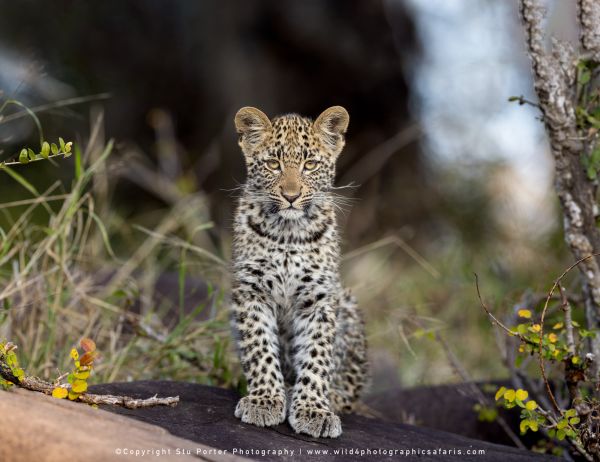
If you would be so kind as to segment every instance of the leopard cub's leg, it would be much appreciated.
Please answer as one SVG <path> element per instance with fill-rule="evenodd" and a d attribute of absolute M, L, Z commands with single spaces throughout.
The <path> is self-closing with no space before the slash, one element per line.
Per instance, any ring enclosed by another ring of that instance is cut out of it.
<path fill-rule="evenodd" d="M 360 399 L 370 380 L 369 368 L 367 356 L 367 345 L 363 322 L 355 300 L 348 290 L 341 292 L 334 348 L 334 369 L 332 374 L 330 400 L 332 409 L 337 412 L 347 413 L 355 411 Z"/>
<path fill-rule="evenodd" d="M 330 382 L 333 364 L 333 347 L 335 331 L 335 314 L 332 305 L 333 301 L 324 294 L 316 296 L 321 300 L 306 297 L 300 301 L 298 310 L 294 313 L 292 350 L 294 367 L 296 374 L 296 382 L 293 388 L 288 420 L 295 432 L 307 434 L 316 437 L 339 437 L 342 432 L 341 422 L 339 418 L 332 410 L 330 404 Z"/>
<path fill-rule="evenodd" d="M 287 404 L 284 383 L 279 360 L 279 350 L 276 321 L 273 311 L 264 302 L 264 298 L 258 294 L 246 295 L 250 299 L 242 301 L 237 297 L 234 289 L 232 308 L 232 322 L 234 330 L 238 333 L 239 350 L 242 367 L 248 383 L 248 395 L 240 399 L 235 410 L 235 416 L 247 423 L 259 426 L 273 426 L 285 422 Z"/>

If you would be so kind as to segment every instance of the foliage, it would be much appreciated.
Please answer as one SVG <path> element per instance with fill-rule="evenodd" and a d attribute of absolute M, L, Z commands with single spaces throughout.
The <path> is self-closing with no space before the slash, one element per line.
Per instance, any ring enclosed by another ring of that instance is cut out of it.
<path fill-rule="evenodd" d="M 0 357 L 10 368 L 12 374 L 20 380 L 24 377 L 24 370 L 20 367 L 16 353 L 17 346 L 10 342 L 0 342 Z M 9 388 L 14 384 L 0 377 L 0 386 L 5 389 Z"/>
<path fill-rule="evenodd" d="M 0 175 L 3 186 L 12 181 L 15 186 L 9 191 L 15 201 L 0 203 L 0 335 L 4 338 L 19 339 L 21 358 L 32 375 L 51 380 L 56 369 L 71 369 L 72 383 L 58 383 L 57 388 L 73 385 L 82 390 L 87 365 L 76 359 L 66 354 L 79 338 L 92 336 L 103 353 L 103 361 L 93 364 L 94 374 L 102 381 L 166 378 L 237 387 L 241 375 L 229 343 L 229 324 L 223 302 L 225 263 L 216 253 L 207 234 L 212 226 L 207 217 L 204 197 L 189 192 L 189 183 L 147 169 L 133 161 L 109 160 L 115 146 L 112 141 L 104 142 L 99 135 L 101 121 L 95 121 L 88 144 L 76 145 L 59 138 L 55 146 L 45 139 L 36 115 L 25 109 L 24 114 L 35 118 L 40 140 L 39 149 L 26 148 L 27 156 L 3 162 Z M 112 197 L 118 181 L 131 169 L 157 179 L 147 184 L 158 197 L 168 191 L 170 204 L 149 214 L 141 209 L 139 217 L 122 216 Z M 162 274 L 178 273 L 179 298 L 161 299 L 154 298 L 156 279 Z M 197 291 L 198 274 L 207 288 L 204 299 L 191 308 L 185 298 Z M 64 178 L 44 187 L 47 178 Z"/>
<path fill-rule="evenodd" d="M 76 400 L 81 394 L 86 392 L 88 387 L 87 380 L 92 372 L 94 360 L 98 357 L 95 342 L 89 338 L 85 338 L 80 341 L 80 346 L 84 353 L 80 356 L 77 348 L 71 348 L 70 357 L 73 361 L 73 370 L 66 376 L 68 384 L 59 384 L 63 376 L 55 382 L 56 386 L 51 395 L 56 398 L 63 399 L 68 397 L 69 400 Z"/>

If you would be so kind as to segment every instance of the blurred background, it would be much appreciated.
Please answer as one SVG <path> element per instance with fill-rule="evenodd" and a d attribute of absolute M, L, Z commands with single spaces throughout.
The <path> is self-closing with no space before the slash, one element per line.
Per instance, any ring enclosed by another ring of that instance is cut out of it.
<path fill-rule="evenodd" d="M 344 276 L 357 296 L 365 314 L 375 372 L 374 389 L 460 381 L 439 340 L 444 339 L 473 379 L 504 377 L 493 329 L 477 301 L 473 274 L 478 272 L 486 299 L 497 313 L 509 313 L 526 292 L 543 292 L 567 262 L 552 186 L 552 165 L 543 128 L 535 107 L 507 101 L 512 95 L 534 100 L 529 61 L 525 54 L 516 1 L 470 0 L 338 0 L 160 1 L 106 0 L 101 2 L 0 0 L 0 88 L 4 99 L 13 98 L 36 110 L 47 138 L 65 137 L 85 146 L 93 135 L 116 142 L 109 164 L 94 178 L 93 193 L 100 197 L 97 208 L 117 258 L 90 258 L 78 262 L 90 273 L 110 276 L 133 254 L 139 267 L 124 275 L 137 284 L 138 314 L 149 323 L 157 312 L 156 280 L 175 286 L 174 306 L 197 295 L 189 287 L 227 287 L 226 271 L 216 270 L 217 262 L 228 262 L 235 187 L 244 181 L 244 166 L 232 120 L 238 107 L 257 106 L 270 116 L 293 111 L 313 118 L 330 105 L 344 105 L 352 116 L 345 150 L 338 163 L 338 185 L 352 185 L 345 190 L 355 203 L 340 216 L 344 239 Z M 8 109 L 0 123 L 0 161 L 13 159 L 22 147 L 37 143 L 36 124 L 16 106 Z M 42 192 L 59 179 L 64 190 L 73 179 L 72 159 L 51 163 L 40 162 L 18 171 Z M 573 14 L 566 2 L 548 2 L 551 33 L 568 38 L 573 32 L 568 25 Z M 173 252 L 162 249 L 151 258 L 139 249 L 151 230 L 182 244 Z M 28 195 L 7 176 L 0 176 L 0 201 L 6 203 Z M 167 366 L 157 374 L 148 368 L 107 374 L 105 379 L 151 377 L 169 374 Z M 194 222 L 163 226 L 166 218 L 192 209 Z M 196 252 L 183 277 L 189 284 L 182 290 L 181 256 L 191 245 Z M 20 208 L 13 207 L 0 218 L 5 228 L 18 217 Z M 190 367 L 174 376 L 191 380 L 205 372 Z M 207 317 L 217 317 L 227 307 L 213 301 Z M 140 280 L 152 281 L 149 296 Z M 42 209 L 36 219 L 45 220 Z"/>

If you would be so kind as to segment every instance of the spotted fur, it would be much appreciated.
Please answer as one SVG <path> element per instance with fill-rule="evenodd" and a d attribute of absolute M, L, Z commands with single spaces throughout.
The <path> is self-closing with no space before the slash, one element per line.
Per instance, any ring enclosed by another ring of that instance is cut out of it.
<path fill-rule="evenodd" d="M 344 136 L 349 118 L 345 109 L 337 106 L 327 110 L 315 121 L 293 114 L 270 119 L 256 108 L 243 108 L 237 113 L 235 120 L 247 166 L 247 181 L 243 187 L 234 222 L 232 303 L 232 324 L 237 337 L 241 362 L 248 384 L 248 394 L 239 401 L 235 413 L 242 421 L 260 426 L 273 426 L 287 419 L 296 432 L 319 437 L 338 437 L 342 431 L 338 412 L 351 412 L 365 387 L 367 376 L 366 345 L 363 324 L 354 299 L 342 286 L 339 273 L 340 251 L 334 204 L 331 194 L 335 173 L 335 162 L 344 145 Z"/>

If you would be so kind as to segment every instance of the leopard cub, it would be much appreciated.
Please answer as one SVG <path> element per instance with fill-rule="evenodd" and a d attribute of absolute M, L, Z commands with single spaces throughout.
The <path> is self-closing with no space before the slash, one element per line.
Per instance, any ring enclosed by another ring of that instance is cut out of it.
<path fill-rule="evenodd" d="M 342 286 L 339 273 L 340 251 L 334 201 L 332 193 L 336 160 L 343 148 L 349 116 L 345 108 L 334 106 L 323 112 L 315 121 L 293 114 L 270 119 L 260 110 L 250 107 L 241 108 L 234 119 L 247 168 L 247 181 L 243 186 L 234 221 L 233 270 L 231 304 L 233 329 L 236 336 L 241 362 L 248 384 L 248 393 L 238 403 L 234 414 L 244 422 L 260 426 L 274 426 L 287 419 L 295 431 L 317 437 L 339 437 L 342 431 L 339 413 L 352 411 L 366 385 L 368 368 L 363 323 L 354 298 Z"/>

